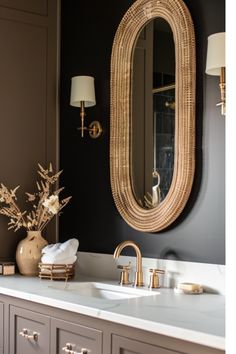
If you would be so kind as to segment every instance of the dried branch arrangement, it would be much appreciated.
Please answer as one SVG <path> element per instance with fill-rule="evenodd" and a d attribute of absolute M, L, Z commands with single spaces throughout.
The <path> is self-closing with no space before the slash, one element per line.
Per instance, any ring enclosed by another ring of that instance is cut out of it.
<path fill-rule="evenodd" d="M 53 191 L 56 183 L 62 171 L 60 171 L 54 174 L 52 164 L 50 164 L 48 169 L 45 169 L 38 163 L 38 173 L 41 178 L 39 182 L 36 182 L 37 188 L 37 192 L 33 193 L 26 193 L 27 198 L 27 202 L 32 203 L 32 211 L 21 211 L 16 202 L 17 198 L 16 193 L 19 187 L 19 186 L 13 189 L 8 189 L 5 185 L 1 183 L 0 188 L 0 214 L 4 215 L 10 218 L 8 229 L 12 229 L 16 231 L 23 227 L 24 228 L 29 231 L 42 231 L 51 219 L 68 203 L 71 198 L 70 196 L 60 201 L 59 198 L 59 194 L 65 188 L 61 188 Z"/>

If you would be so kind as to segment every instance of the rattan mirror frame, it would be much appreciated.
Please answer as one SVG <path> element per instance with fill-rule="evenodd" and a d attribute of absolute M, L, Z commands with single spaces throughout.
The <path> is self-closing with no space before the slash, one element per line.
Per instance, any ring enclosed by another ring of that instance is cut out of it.
<path fill-rule="evenodd" d="M 195 88 L 196 76 L 195 41 L 194 28 L 190 13 L 182 0 L 137 0 L 128 10 L 124 16 L 117 30 L 113 43 L 111 59 L 111 80 L 110 84 L 111 94 L 110 149 L 110 172 L 112 193 L 117 209 L 125 221 L 134 229 L 144 232 L 157 232 L 167 227 L 174 222 L 183 210 L 189 197 L 193 183 L 195 167 Z M 132 181 L 130 161 L 131 117 L 132 111 L 131 103 L 132 91 L 132 60 L 135 43 L 142 28 L 151 20 L 158 17 L 165 19 L 169 24 L 173 32 L 175 46 L 176 68 L 176 102 L 175 125 L 175 146 L 173 178 L 169 191 L 164 200 L 157 206 L 151 209 L 144 209 L 136 201 L 132 188 Z"/>

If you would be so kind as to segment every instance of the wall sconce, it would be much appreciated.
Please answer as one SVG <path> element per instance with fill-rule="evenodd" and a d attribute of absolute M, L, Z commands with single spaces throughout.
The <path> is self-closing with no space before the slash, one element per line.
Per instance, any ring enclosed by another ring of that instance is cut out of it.
<path fill-rule="evenodd" d="M 102 127 L 99 121 L 93 121 L 87 128 L 84 124 L 85 115 L 85 107 L 91 107 L 96 105 L 95 93 L 94 82 L 94 78 L 90 76 L 76 76 L 72 77 L 71 86 L 71 90 L 70 105 L 76 107 L 80 107 L 81 127 L 77 128 L 81 131 L 81 137 L 84 137 L 84 131 L 88 131 L 91 138 L 97 138 L 101 135 L 102 131 Z"/>
<path fill-rule="evenodd" d="M 225 68 L 225 32 L 219 32 L 221 33 L 216 33 L 209 36 L 208 39 L 207 62 L 206 60 L 206 74 L 211 75 L 220 76 L 220 80 L 219 87 L 220 87 L 221 101 L 216 105 L 221 107 L 221 114 L 225 116 L 226 110 L 226 91 Z"/>

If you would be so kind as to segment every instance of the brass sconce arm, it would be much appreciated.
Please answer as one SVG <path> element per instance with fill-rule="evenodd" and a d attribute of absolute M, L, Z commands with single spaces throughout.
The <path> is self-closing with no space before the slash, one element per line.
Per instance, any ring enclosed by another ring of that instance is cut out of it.
<path fill-rule="evenodd" d="M 220 89 L 221 101 L 215 105 L 222 107 L 221 108 L 221 114 L 224 115 L 226 114 L 226 84 L 225 71 L 225 67 L 221 67 L 220 81 L 219 85 Z"/>
<path fill-rule="evenodd" d="M 81 101 L 81 108 L 80 113 L 81 123 L 81 127 L 77 129 L 80 129 L 81 131 L 81 137 L 84 137 L 84 129 L 85 131 L 84 124 L 85 112 L 84 105 L 84 101 Z"/>
<path fill-rule="evenodd" d="M 85 106 L 84 101 L 81 101 L 81 108 L 80 113 L 81 123 L 81 127 L 80 127 L 76 129 L 81 130 L 81 137 L 84 137 L 84 131 L 86 130 L 88 131 L 91 138 L 97 138 L 102 134 L 103 130 L 101 125 L 99 121 L 94 121 L 91 123 L 90 123 L 89 127 L 86 127 L 84 124 L 84 120 L 86 115 L 85 110 Z"/>

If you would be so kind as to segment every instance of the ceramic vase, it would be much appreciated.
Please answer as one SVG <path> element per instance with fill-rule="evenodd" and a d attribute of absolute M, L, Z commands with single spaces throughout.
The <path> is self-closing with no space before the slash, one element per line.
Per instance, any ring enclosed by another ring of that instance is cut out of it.
<path fill-rule="evenodd" d="M 19 271 L 22 275 L 31 276 L 37 276 L 39 273 L 38 264 L 41 259 L 41 251 L 48 243 L 42 236 L 40 231 L 27 231 L 27 237 L 23 239 L 18 243 L 16 251 L 16 260 Z"/>

